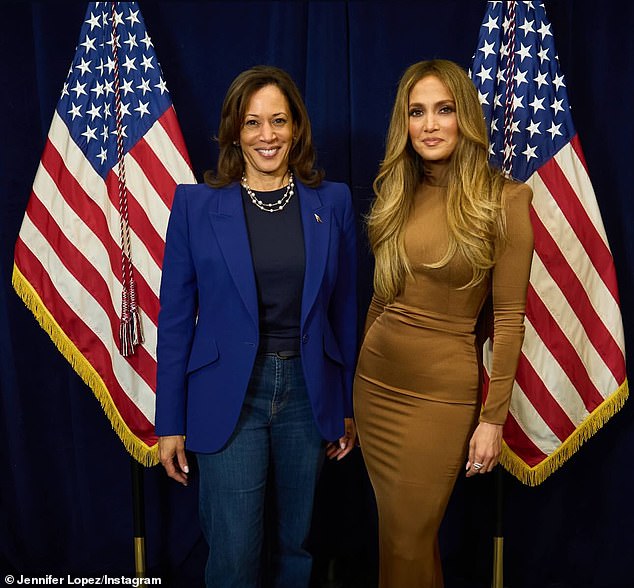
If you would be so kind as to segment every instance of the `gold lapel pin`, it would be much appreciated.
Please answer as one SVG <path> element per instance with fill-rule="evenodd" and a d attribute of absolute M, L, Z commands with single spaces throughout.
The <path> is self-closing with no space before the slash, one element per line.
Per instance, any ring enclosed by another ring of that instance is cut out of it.
<path fill-rule="evenodd" d="M 314 216 L 316 220 L 318 223 L 322 223 L 322 219 L 321 218 L 317 213 L 314 213 Z"/>

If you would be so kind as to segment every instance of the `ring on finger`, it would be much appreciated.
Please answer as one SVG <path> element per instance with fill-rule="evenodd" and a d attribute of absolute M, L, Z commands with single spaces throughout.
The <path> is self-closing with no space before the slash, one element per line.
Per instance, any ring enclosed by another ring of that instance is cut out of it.
<path fill-rule="evenodd" d="M 478 471 L 483 468 L 483 464 L 478 462 L 474 462 L 472 466 L 474 470 Z"/>

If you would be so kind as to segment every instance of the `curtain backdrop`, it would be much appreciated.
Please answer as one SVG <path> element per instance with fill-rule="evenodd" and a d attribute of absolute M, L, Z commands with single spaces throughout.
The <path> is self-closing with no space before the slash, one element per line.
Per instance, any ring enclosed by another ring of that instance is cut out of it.
<path fill-rule="evenodd" d="M 0 41 L 0 80 L 3 92 L 0 125 L 0 456 L 0 572 L 32 575 L 134 575 L 130 459 L 93 395 L 65 361 L 11 288 L 13 249 L 54 110 L 74 52 L 87 4 L 83 2 L 45 3 L 6 2 Z M 319 162 L 331 180 L 348 182 L 353 191 L 360 232 L 359 319 L 363 320 L 370 296 L 371 264 L 361 221 L 371 199 L 371 184 L 382 154 L 389 113 L 398 79 L 409 63 L 438 56 L 470 65 L 486 3 L 480 0 L 353 1 L 139 2 L 178 115 L 197 178 L 215 163 L 215 143 L 221 102 L 229 82 L 241 71 L 260 62 L 281 66 L 293 76 L 304 95 L 312 121 Z M 505 584 L 517 588 L 632 588 L 634 545 L 633 409 L 631 400 L 570 461 L 538 487 L 530 489 L 504 474 Z M 613 0 L 545 0 L 573 111 L 616 264 L 628 350 L 634 346 L 634 171 L 632 99 L 634 92 L 634 5 Z M 376 572 L 376 517 L 371 489 L 358 451 L 341 463 L 326 465 L 320 484 L 311 546 L 317 558 L 315 586 L 320 585 L 372 588 Z M 197 474 L 187 490 L 170 481 L 158 467 L 145 470 L 146 544 L 149 574 L 162 576 L 164 587 L 201 587 L 207 549 L 197 524 Z M 440 534 L 447 588 L 490 586 L 494 505 L 494 477 L 459 481 Z"/>

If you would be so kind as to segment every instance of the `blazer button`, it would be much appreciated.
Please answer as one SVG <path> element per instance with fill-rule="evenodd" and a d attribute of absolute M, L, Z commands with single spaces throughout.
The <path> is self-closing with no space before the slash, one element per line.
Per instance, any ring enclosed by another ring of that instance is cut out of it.
<path fill-rule="evenodd" d="M 302 343 L 307 343 L 309 339 L 309 335 L 308 334 L 304 334 L 302 338 Z"/>

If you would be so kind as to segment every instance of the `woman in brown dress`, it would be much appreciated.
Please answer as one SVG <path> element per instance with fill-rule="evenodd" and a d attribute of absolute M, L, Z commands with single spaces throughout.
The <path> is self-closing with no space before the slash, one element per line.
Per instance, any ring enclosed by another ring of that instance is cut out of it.
<path fill-rule="evenodd" d="M 374 292 L 368 313 L 354 386 L 355 413 L 362 450 L 377 500 L 379 519 L 380 563 L 380 588 L 442 588 L 443 582 L 436 536 L 458 474 L 466 469 L 466 476 L 490 472 L 499 459 L 503 429 L 524 333 L 523 320 L 533 246 L 529 209 L 532 196 L 529 186 L 508 180 L 488 164 L 488 134 L 476 90 L 465 71 L 453 62 L 437 60 L 412 64 L 400 81 L 387 138 L 386 155 L 374 184 L 376 197 L 368 218 L 368 233 L 375 259 Z M 477 346 L 476 325 L 489 294 L 492 298 L 494 339 L 487 399 L 481 396 L 481 355 Z"/>

